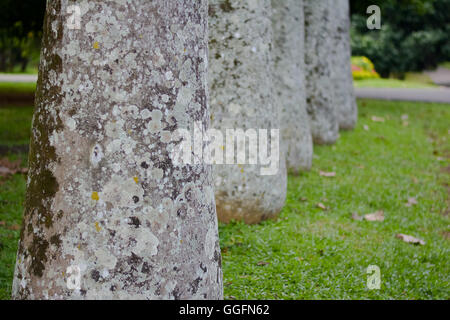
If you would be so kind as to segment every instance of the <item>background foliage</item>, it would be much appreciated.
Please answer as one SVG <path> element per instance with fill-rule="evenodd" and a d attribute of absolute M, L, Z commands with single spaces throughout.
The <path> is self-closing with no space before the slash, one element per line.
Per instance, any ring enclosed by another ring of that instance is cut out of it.
<path fill-rule="evenodd" d="M 382 76 L 396 75 L 401 78 L 406 71 L 419 71 L 436 67 L 439 62 L 450 61 L 450 0 L 380 0 L 376 1 L 370 0 L 351 0 L 352 28 L 352 47 L 353 55 L 365 56 L 374 62 L 376 71 Z M 368 15 L 366 11 L 367 7 L 373 4 L 379 5 L 381 12 L 382 30 L 367 30 L 366 22 Z"/>
<path fill-rule="evenodd" d="M 17 71 L 25 72 L 27 67 L 30 62 L 36 64 L 39 59 L 39 51 L 46 1 L 44 0 L 0 0 L 0 72 L 10 71 Z"/>

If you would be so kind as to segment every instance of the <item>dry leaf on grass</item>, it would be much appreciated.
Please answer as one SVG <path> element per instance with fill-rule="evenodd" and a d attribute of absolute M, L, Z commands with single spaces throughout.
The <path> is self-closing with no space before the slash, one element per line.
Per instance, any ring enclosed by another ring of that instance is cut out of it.
<path fill-rule="evenodd" d="M 336 172 L 329 172 L 319 171 L 319 175 L 321 176 L 328 177 L 334 177 L 336 176 Z"/>
<path fill-rule="evenodd" d="M 369 126 L 368 125 L 364 125 L 363 128 L 365 131 L 369 131 Z"/>
<path fill-rule="evenodd" d="M 6 158 L 2 158 L 1 160 L 0 158 L 0 177 L 4 177 L 18 173 L 27 173 L 27 168 L 21 168 L 20 166 L 21 160 L 11 161 Z"/>
<path fill-rule="evenodd" d="M 362 221 L 363 219 L 364 218 L 360 216 L 355 212 L 353 213 L 352 214 L 352 218 L 353 220 Z"/>
<path fill-rule="evenodd" d="M 381 210 L 377 211 L 376 212 L 364 215 L 364 219 L 368 221 L 384 221 L 384 212 Z"/>
<path fill-rule="evenodd" d="M 404 114 L 401 116 L 401 120 L 405 120 L 404 121 L 408 120 L 409 117 L 408 114 Z"/>
<path fill-rule="evenodd" d="M 270 263 L 265 261 L 260 261 L 256 264 L 259 266 L 262 266 L 267 265 Z"/>
<path fill-rule="evenodd" d="M 8 227 L 9 230 L 13 230 L 17 231 L 15 230 L 20 230 L 20 226 L 16 224 L 14 224 Z"/>
<path fill-rule="evenodd" d="M 417 205 L 418 203 L 416 198 L 414 197 L 410 197 L 405 205 L 406 207 L 410 207 L 414 205 Z"/>
<path fill-rule="evenodd" d="M 424 241 L 421 239 L 416 238 L 412 236 L 403 234 L 397 234 L 396 237 L 397 238 L 402 240 L 407 243 L 417 244 L 424 245 L 425 245 L 425 241 Z"/>
<path fill-rule="evenodd" d="M 382 117 L 372 116 L 371 119 L 372 121 L 377 122 L 385 122 L 385 119 Z"/>
<path fill-rule="evenodd" d="M 323 210 L 326 210 L 327 208 L 323 203 L 319 203 L 318 202 L 317 207 Z"/>

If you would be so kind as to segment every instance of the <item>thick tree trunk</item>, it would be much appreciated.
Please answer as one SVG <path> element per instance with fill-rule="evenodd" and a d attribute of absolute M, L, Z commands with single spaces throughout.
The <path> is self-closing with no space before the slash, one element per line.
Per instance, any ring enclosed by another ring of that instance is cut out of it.
<path fill-rule="evenodd" d="M 212 180 L 212 167 L 205 164 L 177 166 L 171 161 L 169 150 L 174 143 L 170 138 L 172 132 L 182 125 L 200 121 L 206 128 L 209 121 L 207 102 L 207 1 L 176 0 L 138 1 L 56 1 L 48 1 L 29 161 L 29 170 L 23 228 L 19 247 L 13 286 L 13 299 L 222 299 L 221 261 Z M 69 4 L 80 5 L 81 29 L 69 28 L 67 10 Z"/>
<path fill-rule="evenodd" d="M 212 127 L 219 130 L 224 130 L 228 128 L 247 130 L 272 129 L 279 129 L 279 107 L 273 96 L 273 62 L 271 50 L 272 45 L 271 6 L 270 0 L 239 1 L 221 0 L 210 0 L 209 27 L 210 31 L 209 46 L 209 84 L 211 99 Z M 233 219 L 245 221 L 247 223 L 256 223 L 262 220 L 275 217 L 281 210 L 284 204 L 287 185 L 285 161 L 282 154 L 276 147 L 271 153 L 277 157 L 276 170 L 267 175 L 261 175 L 261 164 L 234 164 L 218 165 L 214 166 L 216 200 L 218 216 L 220 221 L 227 222 Z M 269 139 L 269 145 L 278 143 L 278 138 Z M 263 137 L 259 133 L 258 140 Z"/>
<path fill-rule="evenodd" d="M 331 144 L 337 141 L 339 128 L 337 114 L 337 110 L 334 99 L 334 84 L 331 77 L 331 73 L 333 61 L 331 54 L 332 54 L 334 44 L 330 24 L 335 5 L 333 0 L 305 0 L 305 49 L 306 79 L 307 109 L 310 119 L 311 130 L 314 143 L 321 144 Z"/>
<path fill-rule="evenodd" d="M 313 147 L 308 115 L 306 111 L 304 48 L 304 23 L 303 0 L 272 0 L 273 13 L 272 18 L 274 37 L 274 83 L 275 93 L 281 107 L 282 149 L 285 154 L 288 171 L 297 172 L 311 169 Z"/>
<path fill-rule="evenodd" d="M 339 128 L 346 130 L 353 129 L 357 120 L 357 107 L 355 98 L 351 68 L 350 24 L 349 0 L 336 0 L 334 4 L 334 9 L 331 18 L 333 28 L 334 42 L 332 58 L 334 62 L 332 66 L 332 77 L 334 88 L 335 103 L 337 108 L 337 112 Z"/>

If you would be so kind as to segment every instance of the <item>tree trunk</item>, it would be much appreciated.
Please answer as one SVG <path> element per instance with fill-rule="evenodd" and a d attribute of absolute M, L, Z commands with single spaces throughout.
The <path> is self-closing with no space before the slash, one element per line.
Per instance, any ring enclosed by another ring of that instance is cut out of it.
<path fill-rule="evenodd" d="M 332 78 L 334 86 L 334 93 L 337 110 L 338 121 L 340 129 L 347 130 L 353 129 L 357 120 L 357 107 L 355 98 L 351 68 L 350 24 L 350 17 L 349 0 L 335 0 L 332 22 L 334 39 L 333 53 Z"/>
<path fill-rule="evenodd" d="M 29 161 L 29 169 L 23 228 L 19 247 L 13 286 L 13 299 L 222 299 L 221 261 L 212 180 L 212 167 L 204 164 L 177 166 L 171 161 L 169 151 L 174 142 L 167 137 L 182 124 L 198 121 L 206 127 L 209 121 L 207 101 L 207 1 L 176 0 L 138 1 L 77 1 L 81 9 L 81 30 L 67 23 L 69 0 L 47 1 L 46 16 Z"/>
<path fill-rule="evenodd" d="M 279 129 L 279 107 L 274 98 L 273 91 L 273 62 L 271 50 L 272 45 L 271 6 L 270 0 L 239 1 L 219 0 L 210 0 L 209 27 L 210 31 L 209 44 L 209 84 L 211 99 L 212 127 L 219 130 L 230 128 L 243 130 L 254 129 L 259 132 L 258 139 L 261 143 L 262 134 L 258 129 Z M 219 221 L 228 222 L 233 219 L 255 224 L 262 220 L 275 217 L 281 210 L 285 202 L 287 183 L 285 161 L 276 146 L 271 154 L 277 157 L 272 164 L 276 162 L 276 170 L 267 175 L 261 173 L 261 161 L 256 164 L 235 164 L 218 165 L 214 166 L 216 202 Z M 272 137 L 269 141 L 270 146 L 275 146 L 279 137 Z M 248 144 L 240 147 L 249 156 Z M 227 147 L 225 153 L 231 150 Z"/>
<path fill-rule="evenodd" d="M 311 169 L 313 147 L 308 115 L 306 111 L 304 48 L 304 25 L 303 0 L 288 0 L 282 1 L 272 0 L 273 15 L 272 20 L 274 35 L 274 59 L 275 63 L 274 78 L 275 93 L 281 107 L 282 149 L 286 157 L 287 169 L 295 173 Z"/>
<path fill-rule="evenodd" d="M 305 49 L 306 79 L 307 109 L 310 119 L 311 130 L 314 143 L 321 144 L 333 144 L 337 139 L 339 130 L 336 106 L 334 100 L 334 83 L 332 82 L 331 73 L 333 60 L 331 56 L 334 44 L 331 32 L 330 20 L 334 10 L 334 1 L 330 0 L 305 0 Z"/>

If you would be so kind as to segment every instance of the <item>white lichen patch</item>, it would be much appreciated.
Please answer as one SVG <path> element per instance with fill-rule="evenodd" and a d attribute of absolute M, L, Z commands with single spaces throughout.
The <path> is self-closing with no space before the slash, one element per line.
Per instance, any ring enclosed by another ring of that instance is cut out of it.
<path fill-rule="evenodd" d="M 137 207 L 142 205 L 142 201 L 144 192 L 141 186 L 134 181 L 133 177 L 124 177 L 117 175 L 113 175 L 108 183 L 106 183 L 99 195 L 102 200 L 110 203 L 115 207 Z"/>

